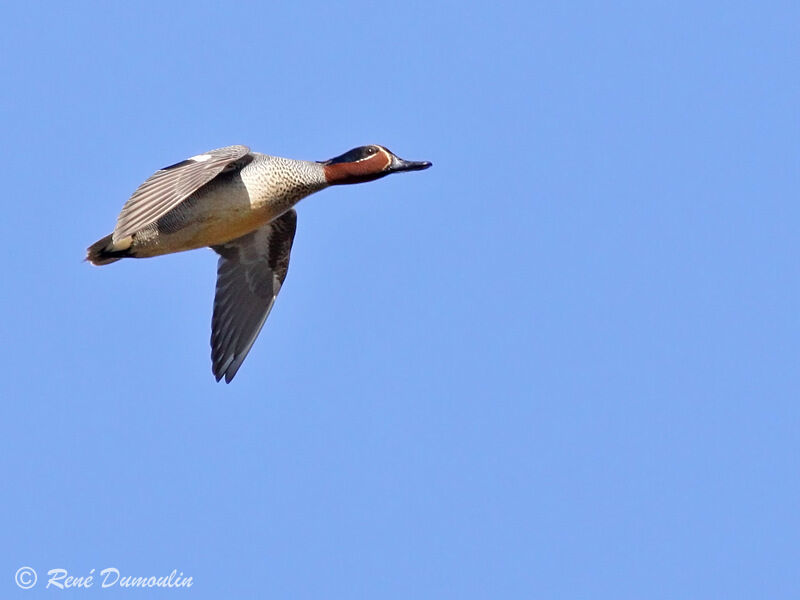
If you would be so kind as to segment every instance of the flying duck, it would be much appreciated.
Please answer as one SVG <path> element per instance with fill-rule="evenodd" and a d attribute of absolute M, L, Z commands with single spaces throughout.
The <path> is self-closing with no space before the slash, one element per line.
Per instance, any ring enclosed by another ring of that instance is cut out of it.
<path fill-rule="evenodd" d="M 126 258 L 146 258 L 209 246 L 219 255 L 211 334 L 212 371 L 217 381 L 231 382 L 248 354 L 270 311 L 287 274 L 297 219 L 294 205 L 306 196 L 332 185 L 361 183 L 376 180 L 392 173 L 427 169 L 432 163 L 403 160 L 381 145 L 361 146 L 324 162 L 301 161 L 253 152 L 247 146 L 235 145 L 209 151 L 158 170 L 139 186 L 123 207 L 113 232 L 89 246 L 86 259 L 95 265 L 104 265 Z"/>

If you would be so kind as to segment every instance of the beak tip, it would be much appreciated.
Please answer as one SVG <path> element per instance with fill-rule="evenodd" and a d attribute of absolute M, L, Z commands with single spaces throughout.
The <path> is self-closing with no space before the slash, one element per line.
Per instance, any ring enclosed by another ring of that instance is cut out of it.
<path fill-rule="evenodd" d="M 395 168 L 398 171 L 417 171 L 426 169 L 432 166 L 432 163 L 429 161 L 411 161 L 401 160 L 399 166 Z"/>

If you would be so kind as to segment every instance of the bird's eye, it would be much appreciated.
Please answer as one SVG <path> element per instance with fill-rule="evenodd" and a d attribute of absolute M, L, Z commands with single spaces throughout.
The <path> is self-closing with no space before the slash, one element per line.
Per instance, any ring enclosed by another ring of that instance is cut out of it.
<path fill-rule="evenodd" d="M 367 155 L 372 155 L 376 153 L 377 151 L 378 150 L 374 147 L 369 147 L 366 152 Z"/>

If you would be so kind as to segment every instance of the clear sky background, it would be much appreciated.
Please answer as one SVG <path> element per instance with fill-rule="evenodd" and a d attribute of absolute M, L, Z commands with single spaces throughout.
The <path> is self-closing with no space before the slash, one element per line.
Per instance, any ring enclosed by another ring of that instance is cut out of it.
<path fill-rule="evenodd" d="M 490 3 L 408 1 L 384 3 L 10 3 L 0 23 L 0 106 L 3 249 L 0 458 L 0 597 L 57 596 L 43 589 L 47 569 L 64 568 L 76 576 L 114 566 L 125 575 L 164 575 L 175 569 L 195 578 L 191 591 L 162 591 L 163 598 L 631 598 L 797 598 L 800 594 L 800 335 L 798 270 L 798 47 L 800 14 L 795 3 L 716 2 Z M 110 231 L 127 196 L 155 169 L 215 147 L 239 143 L 278 156 L 321 160 L 366 143 L 380 143 L 409 159 L 434 161 L 430 170 L 322 192 L 302 202 L 289 275 L 268 322 L 233 385 L 216 384 L 210 372 L 209 340 L 216 257 L 208 250 L 94 268 L 82 262 L 85 247 Z M 35 590 L 18 590 L 13 573 L 24 564 L 40 572 Z M 93 588 L 71 596 L 148 597 L 150 593 Z"/>

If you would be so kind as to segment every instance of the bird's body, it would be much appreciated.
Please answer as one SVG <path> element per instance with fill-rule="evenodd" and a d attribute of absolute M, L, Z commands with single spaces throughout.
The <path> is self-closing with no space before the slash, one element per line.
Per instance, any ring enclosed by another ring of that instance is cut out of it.
<path fill-rule="evenodd" d="M 330 185 L 371 181 L 393 172 L 426 169 L 431 163 L 403 161 L 381 146 L 363 146 L 325 162 L 300 161 L 252 152 L 245 146 L 231 146 L 207 152 L 159 170 L 140 186 L 124 206 L 113 233 L 89 247 L 86 258 L 95 265 L 108 264 L 122 258 L 144 258 L 210 246 L 219 254 L 217 287 L 212 322 L 212 353 L 213 371 L 218 380 L 223 377 L 230 382 L 250 349 L 269 312 L 286 275 L 296 224 L 296 214 L 292 207 L 303 198 Z"/>
<path fill-rule="evenodd" d="M 137 258 L 149 257 L 222 244 L 246 234 L 270 222 L 293 207 L 301 199 L 330 185 L 325 180 L 323 164 L 297 161 L 251 152 L 252 161 L 240 168 L 221 173 L 155 222 L 134 234 L 130 253 Z"/>

